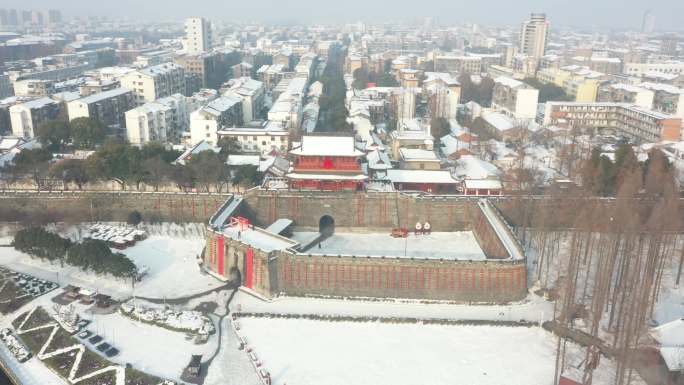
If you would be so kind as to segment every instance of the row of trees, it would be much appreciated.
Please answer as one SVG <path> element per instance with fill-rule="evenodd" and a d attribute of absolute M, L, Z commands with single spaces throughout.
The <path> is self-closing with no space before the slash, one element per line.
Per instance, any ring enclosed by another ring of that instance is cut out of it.
<path fill-rule="evenodd" d="M 570 96 L 569 97 L 563 88 L 559 87 L 554 84 L 546 84 L 541 82 L 536 78 L 530 77 L 532 78 L 526 78 L 522 81 L 539 90 L 539 103 L 545 103 L 548 101 L 574 101 Z"/>
<path fill-rule="evenodd" d="M 461 85 L 461 102 L 465 103 L 473 101 L 484 107 L 490 107 L 491 105 L 494 83 L 493 79 L 489 77 L 482 77 L 480 83 L 474 83 L 471 78 L 471 74 L 464 73 L 459 76 L 458 80 Z"/>
<path fill-rule="evenodd" d="M 102 123 L 95 119 L 82 117 L 68 121 L 64 118 L 48 121 L 39 125 L 36 130 L 36 136 L 47 149 L 51 152 L 62 152 L 67 146 L 71 145 L 78 149 L 92 149 L 104 142 L 106 137 L 106 128 Z"/>
<path fill-rule="evenodd" d="M 580 318 L 585 326 L 581 329 L 594 337 L 594 345 L 586 350 L 583 383 L 591 383 L 598 349 L 617 359 L 614 384 L 629 384 L 639 359 L 639 349 L 645 344 L 650 321 L 654 316 L 664 285 L 679 285 L 683 270 L 684 252 L 682 248 L 682 222 L 679 193 L 672 168 L 664 154 L 657 150 L 651 151 L 647 160 L 640 162 L 629 145 L 620 146 L 613 160 L 596 149 L 580 171 L 583 184 L 582 189 L 555 191 L 543 203 L 521 199 L 503 210 L 519 225 L 519 238 L 537 252 L 530 254 L 534 266 L 529 274 L 556 299 L 555 325 L 560 331 L 576 328 Z M 566 359 L 568 338 L 559 337 L 557 344 L 557 365 L 556 378 L 573 364 Z M 597 196 L 614 196 L 614 200 L 593 199 Z"/>
<path fill-rule="evenodd" d="M 615 153 L 614 160 L 603 154 L 599 148 L 593 149 L 591 156 L 584 164 L 580 171 L 583 187 L 590 193 L 597 196 L 615 196 L 624 183 L 629 182 L 634 184 L 633 189 L 646 196 L 662 196 L 666 188 L 676 189 L 676 177 L 674 168 L 662 151 L 655 149 L 649 152 L 648 157 L 643 163 L 638 160 L 631 145 L 625 144 L 619 147 Z"/>
<path fill-rule="evenodd" d="M 320 117 L 318 123 L 317 130 L 322 131 L 351 132 L 351 126 L 347 120 L 348 112 L 345 105 L 346 91 L 346 85 L 344 81 L 344 58 L 346 55 L 346 50 L 342 50 L 337 47 L 333 47 L 330 51 L 329 58 L 327 65 L 323 74 L 319 80 L 323 83 L 323 88 L 324 92 L 319 99 L 320 111 Z"/>
<path fill-rule="evenodd" d="M 14 238 L 14 248 L 29 255 L 45 260 L 56 261 L 78 267 L 85 271 L 92 271 L 98 274 L 109 274 L 118 278 L 127 278 L 134 277 L 137 273 L 137 268 L 133 262 L 122 253 L 113 253 L 106 243 L 100 240 L 86 240 L 81 243 L 74 243 L 40 227 L 30 227 L 17 232 Z"/>
<path fill-rule="evenodd" d="M 121 143 L 107 143 L 86 159 L 53 160 L 53 156 L 47 149 L 37 149 L 25 150 L 18 154 L 13 164 L 3 170 L 10 181 L 17 181 L 29 175 L 39 189 L 52 189 L 59 180 L 67 189 L 71 184 L 82 190 L 86 183 L 114 181 L 124 190 L 133 186 L 139 190 L 143 186 L 150 186 L 157 192 L 161 186 L 172 184 L 182 191 L 189 191 L 196 188 L 206 191 L 223 191 L 229 183 L 237 187 L 250 187 L 260 183 L 263 176 L 256 166 L 246 165 L 231 169 L 226 165 L 227 154 L 235 150 L 235 143 L 223 140 L 221 152 L 207 151 L 196 154 L 183 165 L 173 163 L 180 153 L 153 142 L 140 148 Z"/>
<path fill-rule="evenodd" d="M 354 80 L 352 86 L 356 89 L 366 89 L 369 83 L 373 83 L 380 87 L 396 87 L 400 85 L 395 78 L 389 72 L 378 73 L 374 71 L 369 71 L 365 68 L 357 68 L 353 73 Z"/>

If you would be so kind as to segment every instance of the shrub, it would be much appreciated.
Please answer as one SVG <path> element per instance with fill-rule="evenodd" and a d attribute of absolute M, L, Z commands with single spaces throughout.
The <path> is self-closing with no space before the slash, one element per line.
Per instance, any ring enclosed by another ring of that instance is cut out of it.
<path fill-rule="evenodd" d="M 136 226 L 142 222 L 142 215 L 139 211 L 135 210 L 129 213 L 127 219 L 127 223 L 130 225 Z"/>
<path fill-rule="evenodd" d="M 18 231 L 14 238 L 14 247 L 15 249 L 43 259 L 54 260 L 63 259 L 72 243 L 67 239 L 65 239 L 56 234 L 50 232 L 41 227 L 29 227 Z"/>

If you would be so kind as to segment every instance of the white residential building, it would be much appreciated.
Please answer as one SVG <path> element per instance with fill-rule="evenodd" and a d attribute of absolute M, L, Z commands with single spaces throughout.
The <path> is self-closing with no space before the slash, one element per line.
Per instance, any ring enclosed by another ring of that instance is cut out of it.
<path fill-rule="evenodd" d="M 212 45 L 212 36 L 211 25 L 208 20 L 201 17 L 186 18 L 185 25 L 185 31 L 186 35 L 185 42 L 185 49 L 189 55 L 197 55 L 209 51 Z"/>
<path fill-rule="evenodd" d="M 190 120 L 190 129 L 191 143 L 194 145 L 202 141 L 215 145 L 218 143 L 218 131 L 231 127 L 241 126 L 243 124 L 242 111 L 242 98 L 229 95 L 224 95 L 214 100 L 203 107 L 191 113 Z"/>
<path fill-rule="evenodd" d="M 648 89 L 654 92 L 653 109 L 660 112 L 673 115 L 684 119 L 684 89 L 670 85 L 661 83 L 654 83 L 646 82 L 639 85 L 640 87 Z"/>
<path fill-rule="evenodd" d="M 258 120 L 264 110 L 265 96 L 265 89 L 262 82 L 246 77 L 240 77 L 242 78 L 232 79 L 228 83 L 230 88 L 226 92 L 225 94 L 235 95 L 242 98 L 243 116 L 244 121 L 247 122 Z"/>
<path fill-rule="evenodd" d="M 155 141 L 163 143 L 172 142 L 178 142 L 182 133 L 188 130 L 189 126 L 189 115 L 187 98 L 180 94 L 175 94 L 171 96 L 159 99 L 156 101 L 147 103 L 141 106 L 126 112 L 126 130 L 128 141 L 134 145 L 142 145 L 151 141 Z"/>
<path fill-rule="evenodd" d="M 518 119 L 536 119 L 539 92 L 540 91 L 520 81 L 510 78 L 501 76 L 495 79 L 495 83 L 493 91 L 492 106 L 495 110 L 500 110 Z"/>
<path fill-rule="evenodd" d="M 546 15 L 542 13 L 532 13 L 530 19 L 524 22 L 521 29 L 520 38 L 520 51 L 521 53 L 537 59 L 537 60 L 544 56 L 549 32 L 549 23 L 546 19 Z"/>
<path fill-rule="evenodd" d="M 680 75 L 684 74 L 684 62 L 680 61 L 666 61 L 664 62 L 642 63 L 625 63 L 623 69 L 623 73 L 629 76 L 638 77 L 643 77 L 649 74 L 658 73 L 668 75 Z"/>
<path fill-rule="evenodd" d="M 55 119 L 59 116 L 60 110 L 60 104 L 49 98 L 45 97 L 24 103 L 14 105 L 9 108 L 10 119 L 13 135 L 18 137 L 29 138 L 33 138 L 37 127 L 44 122 Z"/>
<path fill-rule="evenodd" d="M 232 128 L 218 131 L 218 138 L 222 138 L 226 137 L 235 139 L 240 147 L 242 152 L 247 153 L 257 153 L 263 155 L 269 155 L 274 153 L 283 154 L 289 149 L 289 134 L 287 130 L 282 130 L 277 127 L 271 128 L 267 127 L 263 128 Z"/>
<path fill-rule="evenodd" d="M 56 92 L 54 86 L 55 82 L 51 80 L 33 79 L 27 79 L 13 82 L 14 93 L 16 96 L 33 97 L 46 97 L 51 95 Z"/>
<path fill-rule="evenodd" d="M 137 104 L 141 105 L 147 102 L 155 101 L 157 99 L 179 93 L 185 93 L 185 72 L 183 68 L 173 63 L 166 63 L 149 67 L 128 73 L 122 77 L 120 81 L 122 87 L 132 90 L 135 95 Z"/>

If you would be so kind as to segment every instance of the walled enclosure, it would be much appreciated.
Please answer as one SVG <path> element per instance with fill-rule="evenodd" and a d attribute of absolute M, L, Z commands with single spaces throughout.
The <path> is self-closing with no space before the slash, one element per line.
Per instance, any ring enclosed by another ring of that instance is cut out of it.
<path fill-rule="evenodd" d="M 246 194 L 235 215 L 245 216 L 255 225 L 265 227 L 281 217 L 291 219 L 296 227 L 303 229 L 317 229 L 321 217 L 328 215 L 334 218 L 336 228 L 354 231 L 389 231 L 394 227 L 412 227 L 417 222 L 430 221 L 433 231 L 473 231 L 488 259 L 483 261 L 355 256 L 315 256 L 299 253 L 289 249 L 269 252 L 257 249 L 223 235 L 218 231 L 208 228 L 207 249 L 205 265 L 218 276 L 227 279 L 241 277 L 244 285 L 267 297 L 282 293 L 290 295 L 353 296 L 488 302 L 508 302 L 523 299 L 527 292 L 525 260 L 510 260 L 506 250 L 473 199 L 450 199 L 426 197 L 412 197 L 395 193 L 347 193 L 335 194 L 304 192 L 277 192 L 252 189 Z"/>

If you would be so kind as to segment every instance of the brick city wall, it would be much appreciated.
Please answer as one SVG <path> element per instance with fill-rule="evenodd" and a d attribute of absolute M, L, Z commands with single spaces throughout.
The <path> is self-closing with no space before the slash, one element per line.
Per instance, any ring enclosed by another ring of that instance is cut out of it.
<path fill-rule="evenodd" d="M 480 246 L 487 257 L 493 259 L 505 259 L 510 257 L 504 246 L 495 231 L 489 223 L 481 209 L 476 205 L 468 205 L 468 215 L 471 220 L 471 228 Z"/>
<path fill-rule="evenodd" d="M 470 222 L 466 207 L 472 205 L 476 202 L 468 199 L 449 199 L 425 197 L 415 198 L 397 193 L 357 193 L 349 192 L 331 193 L 275 191 L 254 190 L 244 195 L 246 205 L 241 212 L 258 226 L 267 226 L 280 218 L 287 218 L 294 221 L 295 226 L 317 228 L 320 218 L 327 214 L 334 218 L 336 227 L 392 228 L 397 227 L 405 227 L 412 229 L 417 222 L 430 222 L 434 231 L 453 231 L 467 229 Z"/>
<path fill-rule="evenodd" d="M 188 222 L 201 223 L 206 221 L 226 199 L 226 195 L 206 195 L 162 193 L 47 193 L 23 192 L 19 194 L 6 194 L 0 195 L 0 221 L 37 223 L 48 222 L 119 221 L 124 221 L 130 212 L 134 210 L 141 212 L 144 221 Z"/>
<path fill-rule="evenodd" d="M 520 300 L 526 296 L 526 269 L 523 261 L 515 262 L 489 261 L 460 261 L 416 260 L 397 258 L 369 258 L 310 256 L 293 255 L 288 253 L 281 253 L 273 263 L 276 271 L 275 281 L 278 291 L 291 295 L 358 296 L 366 297 L 427 299 L 442 300 L 488 302 L 507 302 Z"/>

